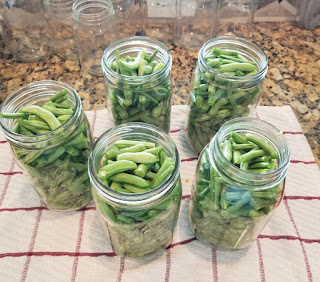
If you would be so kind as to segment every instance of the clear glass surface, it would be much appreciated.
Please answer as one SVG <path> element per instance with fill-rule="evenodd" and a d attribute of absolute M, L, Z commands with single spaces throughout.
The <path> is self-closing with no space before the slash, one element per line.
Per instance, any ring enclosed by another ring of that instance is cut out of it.
<path fill-rule="evenodd" d="M 83 70 L 93 75 L 102 76 L 101 60 L 104 51 L 111 43 L 117 39 L 118 35 L 118 29 L 115 18 L 112 2 L 108 0 L 76 0 L 73 5 L 74 29 L 77 41 L 81 65 Z"/>
<path fill-rule="evenodd" d="M 51 51 L 53 42 L 53 36 L 52 31 L 44 15 L 43 4 L 41 0 L 30 0 L 26 1 L 22 0 L 16 0 L 10 1 L 0 0 L 0 33 L 7 47 L 14 56 L 19 60 L 26 62 L 30 62 L 37 61 L 49 55 Z"/>
<path fill-rule="evenodd" d="M 72 6 L 75 0 L 43 0 L 44 5 L 45 15 L 54 33 L 55 40 L 54 41 L 54 51 L 56 54 L 64 59 L 78 59 L 78 52 L 76 44 L 76 40 L 74 35 L 73 24 L 73 19 Z"/>
<path fill-rule="evenodd" d="M 219 5 L 218 0 L 189 0 L 185 1 L 178 1 L 178 32 L 179 46 L 185 49 L 190 50 L 199 50 L 204 43 L 211 38 L 212 38 L 215 25 L 217 20 L 217 16 Z"/>

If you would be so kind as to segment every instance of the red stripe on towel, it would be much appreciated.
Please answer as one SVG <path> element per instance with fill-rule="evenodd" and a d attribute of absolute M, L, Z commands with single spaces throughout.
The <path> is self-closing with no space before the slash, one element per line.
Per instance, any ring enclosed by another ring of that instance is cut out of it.
<path fill-rule="evenodd" d="M 304 258 L 307 275 L 308 275 L 308 279 L 310 282 L 313 281 L 312 274 L 310 268 L 309 262 L 304 246 L 301 240 L 300 241 L 300 243 L 302 251 Z M 297 236 L 300 238 L 300 235 L 297 226 L 295 222 L 289 206 L 287 200 L 284 200 L 285 207 L 289 216 L 290 220 L 292 223 L 296 232 Z"/>
<path fill-rule="evenodd" d="M 258 239 L 256 240 L 258 253 L 259 261 L 260 277 L 261 282 L 265 282 L 265 273 L 263 260 L 261 244 L 260 245 L 260 240 Z"/>
<path fill-rule="evenodd" d="M 85 211 L 83 210 L 81 213 L 79 225 L 78 236 L 76 248 L 76 253 L 79 253 L 81 245 L 82 238 L 83 232 L 83 228 L 85 215 Z M 79 261 L 79 256 L 76 256 L 74 260 L 72 271 L 71 281 L 74 282 L 77 274 L 78 263 Z"/>
<path fill-rule="evenodd" d="M 40 222 L 42 214 L 42 210 L 39 210 L 37 216 L 33 232 L 31 242 L 29 248 L 29 253 L 31 253 L 33 251 L 35 243 L 35 240 L 37 236 Z M 21 280 L 22 282 L 26 281 L 26 279 L 28 271 L 30 264 L 31 258 L 29 255 L 26 260 L 22 274 Z"/>
<path fill-rule="evenodd" d="M 165 278 L 165 282 L 169 282 L 170 277 L 171 263 L 171 253 L 170 249 L 167 249 L 166 252 L 166 269 Z"/>
<path fill-rule="evenodd" d="M 0 197 L 0 206 L 2 205 L 3 201 L 9 185 L 12 175 L 9 174 L 4 185 L 4 188 Z M 13 159 L 10 167 L 9 172 L 13 172 L 13 170 L 15 163 Z"/>
<path fill-rule="evenodd" d="M 310 164 L 314 164 L 317 162 L 313 161 L 309 161 L 295 160 L 290 160 L 290 163 L 301 163 L 309 165 Z"/>
<path fill-rule="evenodd" d="M 297 135 L 301 135 L 304 133 L 300 131 L 296 132 L 288 131 L 283 131 L 283 134 L 288 134 Z"/>
<path fill-rule="evenodd" d="M 0 175 L 4 175 L 11 176 L 18 174 L 23 174 L 23 172 L 0 172 Z"/>
<path fill-rule="evenodd" d="M 212 265 L 213 277 L 213 281 L 216 282 L 218 281 L 218 274 L 217 263 L 218 265 L 217 260 L 217 254 L 215 248 L 212 248 Z"/>
<path fill-rule="evenodd" d="M 188 162 L 193 161 L 199 159 L 197 158 L 188 158 L 186 159 L 182 159 L 181 162 Z"/>
<path fill-rule="evenodd" d="M 125 257 L 121 257 L 120 262 L 120 267 L 117 279 L 117 282 L 121 282 L 123 273 L 125 268 Z"/>
<path fill-rule="evenodd" d="M 170 133 L 175 133 L 181 131 L 183 129 L 178 129 L 174 130 L 171 130 Z"/>

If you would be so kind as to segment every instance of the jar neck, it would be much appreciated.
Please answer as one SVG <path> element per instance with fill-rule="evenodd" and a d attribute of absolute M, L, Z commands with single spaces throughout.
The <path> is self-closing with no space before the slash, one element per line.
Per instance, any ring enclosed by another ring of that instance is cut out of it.
<path fill-rule="evenodd" d="M 110 45 L 104 52 L 102 59 L 102 65 L 104 77 L 106 78 L 107 82 L 117 87 L 121 87 L 118 82 L 121 80 L 124 86 L 139 86 L 141 91 L 143 91 L 161 84 L 171 73 L 172 62 L 172 58 L 168 49 L 164 44 L 154 39 L 140 36 L 125 38 L 117 41 Z M 130 76 L 122 75 L 114 71 L 109 67 L 111 62 L 116 61 L 116 51 L 118 49 L 121 57 L 130 56 L 135 57 L 144 48 L 150 56 L 157 48 L 159 50 L 154 59 L 155 60 L 164 64 L 164 67 L 159 71 L 150 75 L 140 76 Z"/>
<path fill-rule="evenodd" d="M 145 207 L 161 200 L 173 190 L 179 178 L 180 164 L 180 156 L 176 146 L 172 139 L 163 131 L 155 126 L 138 122 L 134 122 L 117 126 L 107 131 L 96 140 L 89 158 L 88 166 L 89 176 L 94 188 L 101 196 L 114 204 L 120 206 L 141 207 L 141 206 Z M 168 155 L 172 156 L 175 161 L 175 166 L 173 171 L 169 178 L 164 183 L 152 190 L 144 193 L 138 193 L 126 194 L 113 190 L 101 182 L 98 177 L 97 172 L 101 166 L 101 160 L 104 154 L 114 143 L 121 139 L 142 140 L 155 143 L 159 146 L 163 147 L 164 152 Z"/>
<path fill-rule="evenodd" d="M 247 190 L 263 190 L 275 186 L 283 180 L 286 174 L 290 160 L 290 150 L 282 132 L 280 131 L 272 125 L 262 120 L 251 118 L 236 118 L 224 124 L 209 144 L 210 162 L 215 168 L 222 178 L 229 183 L 232 183 L 238 187 Z M 233 164 L 225 158 L 219 145 L 228 137 L 231 131 L 239 133 L 249 133 L 257 136 L 261 139 L 269 143 L 279 155 L 278 164 L 278 168 L 271 172 L 264 174 L 257 174 L 242 170 Z"/>
<path fill-rule="evenodd" d="M 247 89 L 252 88 L 258 85 L 262 82 L 266 75 L 268 68 L 268 59 L 264 52 L 255 44 L 245 39 L 240 37 L 228 36 L 222 36 L 210 40 L 204 44 L 199 53 L 197 65 L 198 70 L 202 73 L 209 72 L 214 79 L 212 80 L 206 76 L 206 79 L 215 84 L 219 81 L 219 87 L 223 87 L 227 88 L 226 84 L 236 86 L 235 88 L 242 89 Z M 230 76 L 218 71 L 218 70 L 210 67 L 207 63 L 205 59 L 206 56 L 212 55 L 212 48 L 224 48 L 228 50 L 236 51 L 241 55 L 248 60 L 256 63 L 257 67 L 257 73 L 253 75 L 249 76 Z"/>
<path fill-rule="evenodd" d="M 11 93 L 2 103 L 0 108 L 0 112 L 7 113 L 16 113 L 21 109 L 29 105 L 42 105 L 48 101 L 54 95 L 58 92 L 63 90 L 67 90 L 67 98 L 69 103 L 74 106 L 74 110 L 71 116 L 66 122 L 56 129 L 44 134 L 30 136 L 18 134 L 14 132 L 14 129 L 17 124 L 16 120 L 12 119 L 8 119 L 0 117 L 0 124 L 4 133 L 4 134 L 8 141 L 18 147 L 26 149 L 33 149 L 50 148 L 50 145 L 55 146 L 64 141 L 67 137 L 72 135 L 79 126 L 83 119 L 83 111 L 80 98 L 74 89 L 63 83 L 56 81 L 39 81 L 25 86 Z M 64 138 L 60 140 L 56 137 L 63 135 Z"/>
<path fill-rule="evenodd" d="M 91 25 L 101 25 L 107 23 L 105 22 L 113 18 L 114 18 L 114 11 L 112 3 L 110 0 L 76 0 L 73 5 L 73 14 L 74 20 L 81 23 L 81 24 L 90 26 Z"/>

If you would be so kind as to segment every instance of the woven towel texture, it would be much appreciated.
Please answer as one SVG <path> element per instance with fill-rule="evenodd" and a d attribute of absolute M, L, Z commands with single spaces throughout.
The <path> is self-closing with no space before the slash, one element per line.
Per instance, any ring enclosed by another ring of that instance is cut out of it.
<path fill-rule="evenodd" d="M 45 208 L 18 165 L 14 161 L 8 144 L 0 134 L 0 281 L 178 281 L 320 281 L 320 173 L 307 141 L 290 106 L 276 107 L 258 107 L 258 117 L 271 123 L 283 131 L 289 143 L 292 157 L 287 177 L 285 196 L 277 211 L 255 243 L 249 249 L 237 251 L 218 251 L 197 241 L 194 237 L 188 225 L 188 210 L 191 187 L 198 156 L 190 150 L 186 144 L 183 130 L 187 106 L 173 106 L 171 128 L 170 134 L 177 146 L 181 155 L 181 175 L 183 187 L 183 197 L 177 226 L 172 243 L 169 248 L 143 259 L 133 259 L 116 256 L 113 251 L 93 205 L 81 211 L 73 212 L 54 212 Z M 100 135 L 111 126 L 106 110 L 86 112 L 95 137 Z"/>

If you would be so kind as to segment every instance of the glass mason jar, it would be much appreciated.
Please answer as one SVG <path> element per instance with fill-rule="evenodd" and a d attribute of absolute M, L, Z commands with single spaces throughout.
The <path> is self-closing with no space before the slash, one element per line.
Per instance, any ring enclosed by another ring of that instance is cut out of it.
<path fill-rule="evenodd" d="M 213 37 L 214 28 L 217 20 L 217 16 L 219 8 L 219 4 L 218 0 L 189 0 L 185 1 L 178 1 L 178 30 L 179 46 L 185 49 L 190 50 L 197 50 L 208 40 Z"/>
<path fill-rule="evenodd" d="M 37 61 L 45 57 L 50 55 L 53 43 L 52 30 L 48 24 L 44 15 L 43 4 L 41 0 L 18 0 L 8 1 L 0 0 L 0 34 L 10 52 L 20 61 L 29 62 Z"/>
<path fill-rule="evenodd" d="M 175 42 L 177 35 L 177 29 L 178 15 L 177 11 L 178 5 L 178 0 L 142 0 L 142 9 L 144 22 L 145 32 L 146 36 L 153 38 L 162 42 L 168 46 L 169 45 Z"/>
<path fill-rule="evenodd" d="M 262 120 L 251 118 L 236 118 L 225 123 L 200 155 L 193 184 L 189 209 L 189 223 L 197 239 L 215 246 L 230 249 L 240 249 L 248 247 L 258 236 L 273 214 L 283 198 L 285 185 L 285 179 L 290 159 L 290 151 L 287 143 L 282 133 L 272 125 Z M 263 173 L 256 173 L 249 169 L 244 170 L 240 164 L 240 168 L 227 159 L 221 148 L 223 141 L 229 138 L 231 132 L 250 134 L 261 139 L 269 144 L 278 153 L 277 166 Z"/>
<path fill-rule="evenodd" d="M 59 91 L 66 90 L 69 104 L 73 105 L 74 109 L 73 113 L 67 121 L 56 129 L 43 134 L 30 136 L 18 134 L 14 132 L 17 125 L 17 119 L 6 119 L 1 117 L 0 121 L 2 129 L 6 138 L 10 144 L 15 160 L 28 176 L 30 181 L 38 194 L 44 203 L 49 209 L 66 211 L 79 209 L 85 206 L 92 200 L 89 177 L 87 171 L 87 163 L 90 151 L 93 141 L 91 134 L 90 127 L 82 107 L 80 98 L 75 90 L 63 83 L 55 81 L 39 81 L 25 86 L 11 93 L 3 102 L 0 109 L 1 113 L 16 113 L 21 109 L 29 105 L 42 105 L 50 99 L 53 95 Z"/>
<path fill-rule="evenodd" d="M 119 40 L 112 44 L 105 50 L 102 61 L 102 66 L 107 88 L 107 102 L 109 110 L 112 114 L 113 120 L 116 125 L 131 122 L 143 122 L 152 124 L 159 127 L 169 133 L 170 125 L 171 101 L 172 93 L 171 78 L 172 58 L 168 50 L 165 45 L 158 41 L 147 37 L 132 37 Z M 154 60 L 165 65 L 162 69 L 149 75 L 141 76 L 132 76 L 122 75 L 112 70 L 109 64 L 116 60 L 116 50 L 119 50 L 120 56 L 123 57 L 130 56 L 135 57 L 144 48 L 150 56 L 157 48 L 159 50 L 154 59 Z"/>
<path fill-rule="evenodd" d="M 189 103 L 190 107 L 185 130 L 187 142 L 192 149 L 200 153 L 204 147 L 226 121 L 236 117 L 247 116 L 254 116 L 256 108 L 259 102 L 262 91 L 261 84 L 267 72 L 268 66 L 268 59 L 264 52 L 255 44 L 245 39 L 236 37 L 226 36 L 222 36 L 210 40 L 202 47 L 199 53 L 197 67 L 193 76 L 193 82 L 191 86 Z M 256 65 L 256 74 L 248 76 L 236 76 L 229 73 L 223 73 L 214 68 L 210 67 L 205 58 L 212 55 L 212 48 L 220 48 L 229 51 L 236 51 L 243 60 L 253 61 Z"/>
<path fill-rule="evenodd" d="M 73 27 L 73 16 L 72 7 L 75 0 L 43 0 L 44 5 L 45 15 L 54 33 L 55 40 L 54 45 L 54 49 L 57 55 L 64 59 L 78 59 L 78 52 L 75 39 Z"/>
<path fill-rule="evenodd" d="M 180 158 L 179 153 L 172 139 L 163 131 L 151 125 L 140 123 L 130 123 L 117 126 L 107 131 L 99 137 L 94 146 L 89 159 L 89 174 L 92 185 L 92 192 L 97 211 L 109 237 L 115 254 L 133 257 L 142 257 L 166 248 L 170 245 L 178 216 L 182 192 L 180 176 Z M 172 157 L 175 161 L 175 166 L 173 171 L 167 180 L 157 187 L 144 193 L 124 193 L 113 190 L 101 182 L 98 177 L 97 172 L 102 166 L 102 159 L 106 151 L 117 141 L 122 139 L 129 140 L 138 140 L 150 142 L 154 142 L 157 146 L 162 146 L 166 155 Z"/>
<path fill-rule="evenodd" d="M 119 29 L 119 38 L 124 38 L 130 36 L 135 36 L 138 29 L 137 25 L 138 21 L 139 20 L 135 18 L 136 16 L 136 9 L 138 6 L 136 8 L 135 0 L 112 0 L 113 8 L 114 8 L 116 21 Z"/>
<path fill-rule="evenodd" d="M 221 0 L 220 4 L 220 8 L 218 14 L 219 21 L 215 29 L 215 36 L 228 35 L 239 36 L 248 38 L 250 35 L 256 9 L 258 5 L 258 0 Z"/>
<path fill-rule="evenodd" d="M 73 5 L 74 29 L 77 42 L 81 65 L 83 70 L 90 73 L 92 75 L 102 76 L 101 61 L 103 53 L 107 46 L 117 39 L 118 31 L 113 6 L 111 0 L 76 0 Z"/>

